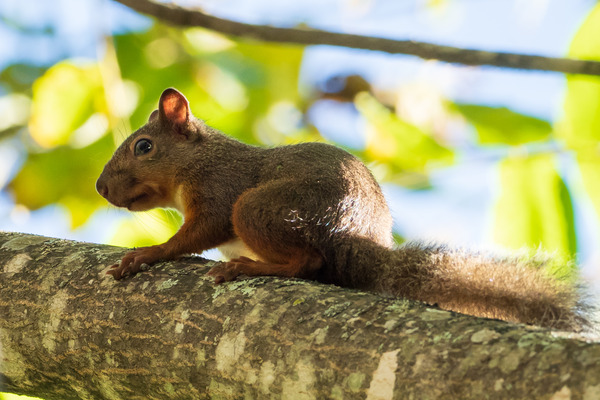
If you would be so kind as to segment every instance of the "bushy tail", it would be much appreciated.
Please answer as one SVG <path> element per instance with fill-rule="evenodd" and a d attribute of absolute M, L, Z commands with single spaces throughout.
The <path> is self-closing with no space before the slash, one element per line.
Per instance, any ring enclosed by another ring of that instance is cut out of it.
<path fill-rule="evenodd" d="M 574 331 L 586 330 L 590 328 L 591 307 L 586 304 L 582 288 L 571 279 L 561 279 L 553 275 L 544 262 L 538 259 L 524 260 L 517 258 L 498 258 L 456 250 L 450 250 L 442 246 L 410 243 L 392 251 L 366 239 L 348 238 L 334 251 L 335 262 L 334 281 L 343 286 L 375 291 L 395 296 L 421 301 L 445 309 L 472 315 Z"/>

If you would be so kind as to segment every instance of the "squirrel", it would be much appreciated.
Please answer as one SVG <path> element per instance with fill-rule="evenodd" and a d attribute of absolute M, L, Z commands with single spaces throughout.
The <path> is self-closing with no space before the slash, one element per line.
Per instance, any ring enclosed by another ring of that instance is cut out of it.
<path fill-rule="evenodd" d="M 542 263 L 514 258 L 500 258 L 448 249 L 441 245 L 410 243 L 395 248 L 392 236 L 392 217 L 380 187 L 368 169 L 358 158 L 333 145 L 311 142 L 268 148 L 245 144 L 223 134 L 192 115 L 188 101 L 179 91 L 170 87 L 161 94 L 158 110 L 152 112 L 147 123 L 132 134 L 119 146 L 96 182 L 97 192 L 112 204 L 133 211 L 145 211 L 156 207 L 175 208 L 184 215 L 184 224 L 165 244 L 139 248 L 130 251 L 106 272 L 118 280 L 141 271 L 142 266 L 217 247 L 231 260 L 215 265 L 208 273 L 217 284 L 236 279 L 239 275 L 295 277 L 419 301 L 444 309 L 477 316 L 567 330 L 580 331 L 590 324 L 578 284 L 555 277 Z"/>

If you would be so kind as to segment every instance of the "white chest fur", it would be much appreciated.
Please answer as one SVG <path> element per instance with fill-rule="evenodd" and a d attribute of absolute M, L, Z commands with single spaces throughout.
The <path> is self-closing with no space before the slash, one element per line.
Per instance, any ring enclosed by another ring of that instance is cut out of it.
<path fill-rule="evenodd" d="M 170 205 L 171 208 L 175 208 L 177 210 L 182 214 L 185 214 L 185 202 L 183 196 L 183 185 L 179 185 L 181 186 L 178 186 L 173 197 L 173 204 Z"/>
<path fill-rule="evenodd" d="M 226 260 L 231 260 L 243 256 L 249 258 L 253 260 L 260 260 L 260 258 L 246 246 L 242 240 L 236 237 L 236 238 L 232 240 L 225 243 L 217 248 L 222 254 Z"/>
<path fill-rule="evenodd" d="M 236 238 L 225 243 L 217 248 L 221 253 L 226 261 L 243 256 L 255 260 L 260 260 L 260 258 L 245 245 L 242 240 L 236 237 Z M 176 190 L 173 200 L 173 204 L 170 204 L 170 207 L 177 209 L 180 213 L 185 214 L 185 203 L 183 195 L 183 185 L 180 185 Z"/>

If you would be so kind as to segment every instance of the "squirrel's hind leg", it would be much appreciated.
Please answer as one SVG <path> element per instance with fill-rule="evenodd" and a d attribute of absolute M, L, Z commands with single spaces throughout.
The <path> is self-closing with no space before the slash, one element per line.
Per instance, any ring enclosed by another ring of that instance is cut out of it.
<path fill-rule="evenodd" d="M 291 257 L 287 263 L 274 263 L 262 261 L 256 261 L 243 256 L 217 265 L 208 272 L 208 275 L 214 277 L 217 284 L 227 281 L 233 281 L 238 275 L 257 276 L 268 276 L 299 277 L 304 278 L 310 276 L 312 272 L 318 270 L 322 264 L 322 257 L 316 253 L 306 252 L 302 252 L 295 257 Z"/>
<path fill-rule="evenodd" d="M 260 260 L 252 260 L 246 257 L 239 257 L 215 267 L 208 274 L 214 276 L 217 283 L 232 280 L 239 275 L 258 276 L 270 275 L 277 276 L 309 278 L 314 277 L 316 273 L 324 265 L 324 259 L 320 252 L 311 246 L 302 229 L 298 229 L 288 221 L 289 210 L 299 209 L 298 204 L 290 204 L 303 196 L 288 196 L 291 190 L 289 182 L 272 182 L 247 191 L 238 199 L 233 208 L 232 219 L 235 233 L 251 251 L 257 254 Z"/>

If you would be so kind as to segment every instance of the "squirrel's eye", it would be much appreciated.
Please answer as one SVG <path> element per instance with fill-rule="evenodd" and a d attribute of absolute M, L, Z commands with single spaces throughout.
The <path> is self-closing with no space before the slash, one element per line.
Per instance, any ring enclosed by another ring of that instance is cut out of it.
<path fill-rule="evenodd" d="M 151 141 L 147 139 L 140 139 L 140 140 L 136 142 L 134 152 L 135 156 L 138 156 L 146 154 L 151 150 L 153 145 Z"/>

